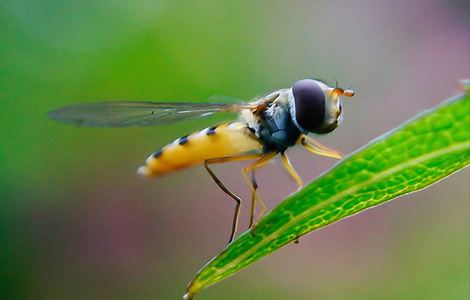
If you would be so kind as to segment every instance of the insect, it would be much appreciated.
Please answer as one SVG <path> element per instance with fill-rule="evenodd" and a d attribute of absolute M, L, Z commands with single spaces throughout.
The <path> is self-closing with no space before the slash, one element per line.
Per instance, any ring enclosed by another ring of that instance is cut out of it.
<path fill-rule="evenodd" d="M 236 202 L 229 241 L 232 241 L 236 234 L 242 199 L 224 185 L 211 168 L 211 164 L 250 160 L 255 160 L 242 169 L 243 177 L 251 191 L 250 229 L 254 224 L 255 207 L 257 203 L 261 206 L 260 217 L 268 210 L 256 191 L 258 187 L 254 172 L 265 165 L 276 156 L 280 154 L 283 166 L 294 180 L 300 189 L 304 183 L 293 167 L 286 154 L 286 149 L 299 143 L 311 152 L 323 156 L 341 158 L 339 152 L 325 146 L 308 136 L 309 133 L 318 134 L 326 134 L 338 127 L 342 116 L 341 96 L 354 97 L 354 91 L 330 86 L 320 80 L 304 79 L 294 83 L 292 87 L 278 90 L 251 102 L 237 104 L 215 103 L 180 103 L 129 101 L 118 101 L 75 104 L 63 107 L 50 112 L 49 117 L 55 120 L 80 126 L 103 127 L 120 127 L 162 125 L 191 118 L 205 117 L 220 112 L 239 112 L 239 120 L 210 127 L 177 139 L 149 156 L 144 165 L 137 170 L 139 174 L 147 176 L 161 176 L 185 168 L 202 164 L 217 185 Z"/>

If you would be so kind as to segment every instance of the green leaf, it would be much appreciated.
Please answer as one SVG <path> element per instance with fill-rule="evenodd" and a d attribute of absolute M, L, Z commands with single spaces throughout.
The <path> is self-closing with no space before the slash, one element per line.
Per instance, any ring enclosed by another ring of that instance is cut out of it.
<path fill-rule="evenodd" d="M 189 285 L 185 299 L 190 299 L 202 289 L 230 276 L 279 248 L 310 232 L 402 195 L 422 189 L 452 174 L 470 163 L 470 97 L 466 86 L 467 93 L 453 97 L 438 107 L 424 113 L 403 125 L 374 140 L 356 152 L 341 161 L 330 170 L 282 202 L 261 220 L 255 228 L 255 236 L 249 231 L 242 234 L 202 268 Z"/>

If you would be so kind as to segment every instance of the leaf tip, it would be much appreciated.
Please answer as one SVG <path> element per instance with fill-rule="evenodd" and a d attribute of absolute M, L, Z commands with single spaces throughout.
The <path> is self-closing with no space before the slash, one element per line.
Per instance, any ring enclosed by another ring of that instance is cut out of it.
<path fill-rule="evenodd" d="M 183 296 L 183 300 L 193 300 L 194 296 L 200 289 L 200 287 L 196 284 L 195 283 L 195 277 L 189 284 L 186 289 L 186 293 Z"/>

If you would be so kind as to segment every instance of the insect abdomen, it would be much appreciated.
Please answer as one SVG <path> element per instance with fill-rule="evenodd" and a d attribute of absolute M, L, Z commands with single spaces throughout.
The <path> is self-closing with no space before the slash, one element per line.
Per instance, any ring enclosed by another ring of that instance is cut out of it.
<path fill-rule="evenodd" d="M 224 157 L 251 152 L 262 152 L 263 145 L 247 125 L 240 122 L 234 122 L 204 129 L 196 133 L 178 139 L 155 152 L 146 160 L 146 164 L 138 169 L 138 173 L 150 176 L 157 176 L 166 174 L 173 171 L 203 163 L 208 159 Z"/>

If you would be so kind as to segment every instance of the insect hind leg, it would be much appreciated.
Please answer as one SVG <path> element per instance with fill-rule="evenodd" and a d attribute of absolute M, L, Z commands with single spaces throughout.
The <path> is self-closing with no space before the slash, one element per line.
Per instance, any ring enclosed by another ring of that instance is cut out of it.
<path fill-rule="evenodd" d="M 236 204 L 233 217 L 231 233 L 229 239 L 228 244 L 232 241 L 235 235 L 237 229 L 240 212 L 242 201 L 240 197 L 227 188 L 215 174 L 209 166 L 209 164 L 221 163 L 228 162 L 238 161 L 251 159 L 260 157 L 258 155 L 244 155 L 238 156 L 226 157 L 204 160 L 204 166 L 206 170 L 217 185 L 229 196 L 236 201 Z"/>

